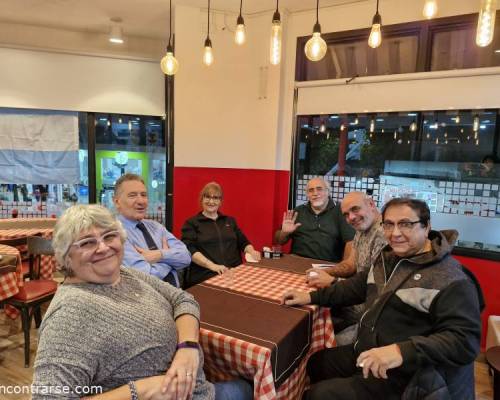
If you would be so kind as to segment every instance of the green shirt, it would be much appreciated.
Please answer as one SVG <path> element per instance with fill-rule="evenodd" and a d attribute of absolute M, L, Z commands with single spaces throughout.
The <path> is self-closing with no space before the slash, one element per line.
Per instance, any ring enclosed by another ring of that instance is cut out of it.
<path fill-rule="evenodd" d="M 341 212 L 340 206 L 329 199 L 327 206 L 321 213 L 315 214 L 309 203 L 299 206 L 295 210 L 298 214 L 296 222 L 302 224 L 291 234 L 292 242 L 292 247 L 291 252 L 301 256 L 320 259 L 337 262 L 342 259 L 343 251 L 345 242 L 352 241 L 355 233 L 353 228 L 346 222 Z"/>

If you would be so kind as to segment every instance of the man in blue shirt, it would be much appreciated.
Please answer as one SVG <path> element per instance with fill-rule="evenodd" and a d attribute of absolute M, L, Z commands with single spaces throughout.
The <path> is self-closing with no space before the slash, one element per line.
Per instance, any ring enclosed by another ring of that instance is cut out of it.
<path fill-rule="evenodd" d="M 127 233 L 127 238 L 124 248 L 124 257 L 123 262 L 125 266 L 131 267 L 157 277 L 178 287 L 180 286 L 178 271 L 190 265 L 191 257 L 185 245 L 156 221 L 145 219 L 148 209 L 148 200 L 147 191 L 143 180 L 140 176 L 133 174 L 125 174 L 116 181 L 113 201 L 118 212 L 118 217 Z"/>

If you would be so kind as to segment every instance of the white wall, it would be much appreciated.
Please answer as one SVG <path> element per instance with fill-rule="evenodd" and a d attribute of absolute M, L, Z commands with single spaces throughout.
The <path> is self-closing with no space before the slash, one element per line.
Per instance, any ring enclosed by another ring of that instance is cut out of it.
<path fill-rule="evenodd" d="M 78 55 L 6 48 L 0 48 L 0 107 L 8 107 L 120 113 L 151 115 L 164 115 L 164 79 L 157 62 L 128 60 L 107 57 Z"/>
<path fill-rule="evenodd" d="M 263 169 L 276 169 L 278 112 L 279 108 L 279 67 L 272 67 L 268 61 L 270 24 L 271 14 L 245 18 L 248 36 L 246 44 L 240 47 L 235 44 L 233 37 L 236 15 L 213 14 L 210 36 L 214 51 L 214 63 L 209 68 L 202 64 L 202 53 L 206 32 L 206 10 L 178 5 L 175 12 L 176 38 L 176 55 L 180 64 L 180 69 L 175 78 L 175 165 L 181 166 Z"/>

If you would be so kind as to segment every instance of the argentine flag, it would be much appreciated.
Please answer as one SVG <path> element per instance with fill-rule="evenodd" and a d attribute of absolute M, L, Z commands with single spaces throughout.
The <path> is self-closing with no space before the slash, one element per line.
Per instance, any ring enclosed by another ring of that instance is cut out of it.
<path fill-rule="evenodd" d="M 79 182 L 78 143 L 78 114 L 74 112 L 8 109 L 0 109 L 0 183 L 33 184 L 75 184 Z"/>

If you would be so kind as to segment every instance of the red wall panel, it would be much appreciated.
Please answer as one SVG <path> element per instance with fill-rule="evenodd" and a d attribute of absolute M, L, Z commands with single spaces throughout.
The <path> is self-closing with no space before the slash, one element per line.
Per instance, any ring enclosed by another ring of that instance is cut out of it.
<path fill-rule="evenodd" d="M 281 224 L 282 212 L 286 209 L 288 201 L 289 171 L 260 170 L 219 168 L 182 167 L 174 167 L 174 234 L 180 237 L 180 230 L 185 220 L 197 213 L 200 209 L 198 202 L 199 193 L 205 184 L 211 181 L 216 181 L 221 185 L 224 192 L 224 198 L 221 211 L 226 214 L 235 217 L 240 227 L 256 249 L 261 250 L 264 245 L 271 245 L 274 232 Z"/>
<path fill-rule="evenodd" d="M 482 337 L 481 346 L 484 351 L 488 316 L 491 315 L 500 315 L 500 292 L 499 288 L 500 280 L 500 262 L 461 256 L 456 256 L 454 257 L 470 270 L 471 270 L 479 281 L 485 298 L 486 307 L 482 314 Z"/>

